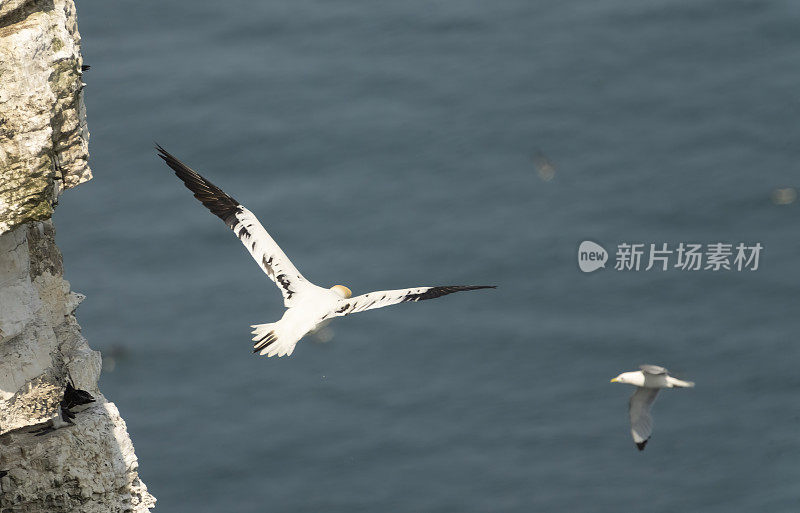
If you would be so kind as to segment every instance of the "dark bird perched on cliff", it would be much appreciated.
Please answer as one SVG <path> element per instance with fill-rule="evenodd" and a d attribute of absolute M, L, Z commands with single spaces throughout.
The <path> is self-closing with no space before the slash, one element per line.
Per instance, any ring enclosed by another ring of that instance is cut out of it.
<path fill-rule="evenodd" d="M 650 408 L 661 388 L 687 387 L 694 387 L 695 383 L 680 380 L 668 375 L 668 371 L 663 367 L 652 365 L 641 365 L 639 371 L 625 372 L 612 379 L 611 383 L 626 383 L 638 387 L 629 400 L 629 413 L 632 437 L 638 449 L 643 451 L 651 435 L 653 422 L 650 413 Z"/>
<path fill-rule="evenodd" d="M 158 154 L 203 204 L 213 213 L 222 219 L 241 241 L 264 272 L 281 290 L 287 310 L 278 322 L 251 326 L 253 330 L 254 352 L 269 356 L 291 355 L 296 345 L 305 335 L 321 328 L 335 317 L 405 302 L 413 302 L 440 297 L 454 292 L 490 288 L 495 286 L 429 286 L 405 289 L 371 292 L 353 298 L 350 289 L 340 284 L 327 289 L 315 285 L 302 276 L 254 215 L 242 205 L 158 145 Z"/>
<path fill-rule="evenodd" d="M 66 384 L 64 397 L 61 403 L 62 407 L 69 410 L 74 407 L 95 402 L 95 398 L 87 391 L 75 388 L 73 383 L 70 379 Z"/>
<path fill-rule="evenodd" d="M 62 427 L 75 424 L 71 421 L 76 417 L 76 412 L 71 411 L 75 407 L 95 402 L 95 398 L 87 391 L 75 388 L 71 378 L 67 380 L 64 395 L 60 403 L 59 411 L 59 415 L 50 421 L 51 425 L 46 426 L 30 432 L 38 434 L 35 436 L 40 436 Z"/>
<path fill-rule="evenodd" d="M 83 72 L 87 71 L 91 69 L 91 65 L 82 65 L 81 67 L 81 71 Z"/>

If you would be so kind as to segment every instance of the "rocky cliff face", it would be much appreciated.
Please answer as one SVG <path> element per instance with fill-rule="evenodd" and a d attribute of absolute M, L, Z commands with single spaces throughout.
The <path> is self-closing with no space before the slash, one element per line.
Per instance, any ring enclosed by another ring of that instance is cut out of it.
<path fill-rule="evenodd" d="M 97 388 L 101 355 L 90 349 L 73 314 L 83 296 L 72 291 L 63 277 L 62 257 L 55 243 L 55 232 L 50 217 L 60 192 L 92 178 L 88 160 L 88 134 L 83 103 L 80 43 L 73 0 L 8 0 L 0 2 L 0 509 L 4 512 L 43 511 L 85 512 L 148 511 L 156 502 L 138 477 L 138 464 L 125 424 L 113 403 L 108 402 Z M 67 381 L 95 396 L 95 402 L 74 409 L 73 424 L 34 434 L 33 429 L 64 425 L 62 405 Z"/>

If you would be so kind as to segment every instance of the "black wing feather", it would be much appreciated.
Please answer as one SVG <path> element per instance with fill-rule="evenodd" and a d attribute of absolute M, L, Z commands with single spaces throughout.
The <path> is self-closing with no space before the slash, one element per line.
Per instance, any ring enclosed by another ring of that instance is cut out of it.
<path fill-rule="evenodd" d="M 496 288 L 496 286 L 435 286 L 421 293 L 407 295 L 401 302 L 412 302 L 437 298 L 446 295 L 457 292 L 490 288 Z"/>
<path fill-rule="evenodd" d="M 214 214 L 220 217 L 231 229 L 238 221 L 235 216 L 239 209 L 240 203 L 183 163 L 156 143 L 158 154 L 183 182 L 188 189 L 193 192 L 195 197 Z"/>

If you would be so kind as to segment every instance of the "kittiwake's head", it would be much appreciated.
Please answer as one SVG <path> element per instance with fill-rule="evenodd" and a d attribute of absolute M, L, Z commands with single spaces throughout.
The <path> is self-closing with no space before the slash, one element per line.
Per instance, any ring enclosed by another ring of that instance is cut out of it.
<path fill-rule="evenodd" d="M 345 299 L 350 298 L 352 294 L 351 290 L 345 286 L 341 285 L 336 285 L 329 289 L 341 297 Z"/>
<path fill-rule="evenodd" d="M 610 380 L 611 383 L 624 383 L 636 385 L 641 386 L 643 379 L 640 372 L 634 371 L 632 372 L 625 372 Z"/>

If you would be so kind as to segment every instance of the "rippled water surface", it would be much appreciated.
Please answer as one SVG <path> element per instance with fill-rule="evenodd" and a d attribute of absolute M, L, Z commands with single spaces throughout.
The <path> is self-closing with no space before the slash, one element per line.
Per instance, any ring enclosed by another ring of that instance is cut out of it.
<path fill-rule="evenodd" d="M 107 360 L 101 388 L 122 412 L 138 452 L 142 477 L 159 501 L 157 511 L 615 512 L 645 505 L 648 512 L 796 511 L 800 477 L 798 340 L 798 203 L 775 204 L 773 190 L 798 184 L 800 9 L 795 2 L 711 1 L 480 1 L 106 2 L 83 0 L 77 5 L 85 60 L 93 68 L 85 75 L 94 180 L 63 196 L 55 219 L 69 280 L 89 297 L 78 311 L 85 335 Z M 282 316 L 281 297 L 225 226 L 195 201 L 152 151 L 154 139 L 253 210 L 305 276 L 321 285 L 346 284 L 355 292 L 429 284 L 497 284 L 498 288 L 360 314 L 334 322 L 331 342 L 302 341 L 291 358 L 267 359 L 251 355 L 248 326 Z M 619 243 L 761 243 L 764 247 L 758 271 L 615 271 L 579 272 L 575 250 L 585 238 L 599 242 L 613 253 Z M 627 429 L 628 386 L 608 384 L 610 378 L 641 363 L 657 363 L 698 384 L 694 390 L 665 390 L 654 407 L 655 432 L 645 452 L 636 451 Z"/>

